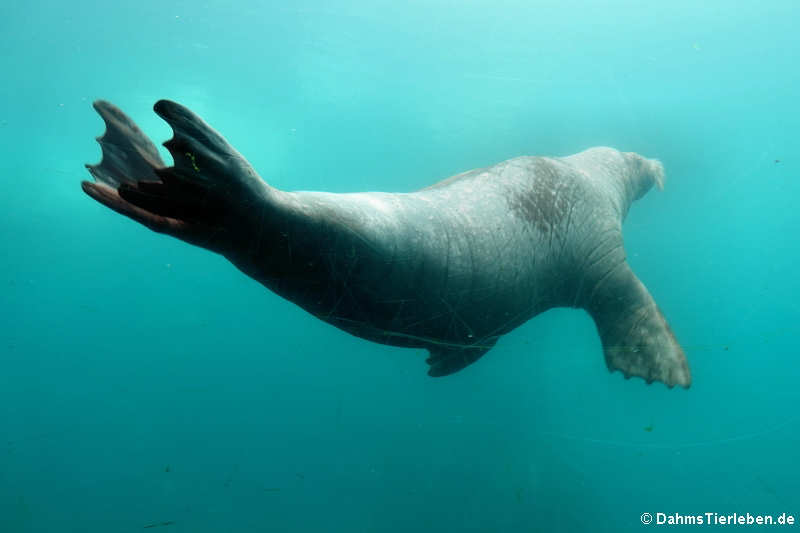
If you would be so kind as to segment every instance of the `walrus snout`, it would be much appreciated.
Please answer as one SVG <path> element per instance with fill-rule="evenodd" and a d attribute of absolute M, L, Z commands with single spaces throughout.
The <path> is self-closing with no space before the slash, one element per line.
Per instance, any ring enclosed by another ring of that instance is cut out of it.
<path fill-rule="evenodd" d="M 664 189 L 665 175 L 663 164 L 658 160 L 654 159 L 650 159 L 633 152 L 624 152 L 622 153 L 628 168 L 628 174 L 621 176 L 628 194 L 630 203 L 643 197 L 654 185 L 661 191 Z"/>

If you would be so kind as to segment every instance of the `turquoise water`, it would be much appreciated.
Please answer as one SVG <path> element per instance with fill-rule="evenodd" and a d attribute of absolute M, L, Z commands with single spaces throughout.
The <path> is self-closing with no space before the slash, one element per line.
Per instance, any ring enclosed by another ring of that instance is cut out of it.
<path fill-rule="evenodd" d="M 800 519 L 798 348 L 798 226 L 800 119 L 797 2 L 291 2 L 130 2 L 123 5 L 34 1 L 0 6 L 0 177 L 2 318 L 0 327 L 0 532 L 122 532 L 143 530 L 178 532 L 632 531 L 669 528 L 640 522 L 641 513 L 790 514 Z M 150 231 L 88 199 L 80 190 L 84 163 L 97 163 L 103 123 L 89 105 L 100 97 L 118 104 L 158 143 L 170 138 L 170 130 L 150 109 L 158 98 L 171 98 L 193 108 L 227 137 L 273 186 L 286 189 L 410 191 L 459 172 L 519 155 L 566 155 L 599 144 L 662 159 L 668 184 L 633 205 L 624 228 L 629 261 L 661 306 L 689 357 L 695 383 L 688 392 L 607 373 L 593 323 L 581 310 L 552 310 L 504 337 L 489 355 L 459 374 L 438 380 L 426 377 L 425 352 L 370 344 L 325 325 L 242 275 L 220 257 Z"/>

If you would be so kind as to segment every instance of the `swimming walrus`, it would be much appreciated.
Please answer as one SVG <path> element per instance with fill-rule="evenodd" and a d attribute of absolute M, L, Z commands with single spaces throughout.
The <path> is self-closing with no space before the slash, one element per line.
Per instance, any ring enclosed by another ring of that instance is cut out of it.
<path fill-rule="evenodd" d="M 173 128 L 173 138 L 164 143 L 174 159 L 174 166 L 165 166 L 154 145 L 125 114 L 108 102 L 98 101 L 93 105 L 106 123 L 106 133 L 97 139 L 102 149 L 102 162 L 87 167 L 97 183 L 83 182 L 82 189 L 94 199 L 152 229 L 224 255 L 245 274 L 319 318 L 358 337 L 384 344 L 428 349 L 429 376 L 443 376 L 459 371 L 489 351 L 501 336 L 553 306 L 585 308 L 596 322 L 609 370 L 667 384 L 689 387 L 691 380 L 685 355 L 653 298 L 626 262 L 621 226 L 631 204 L 655 185 L 663 187 L 664 169 L 658 161 L 604 147 L 593 148 L 567 157 L 517 157 L 486 168 L 470 170 L 412 193 L 366 193 L 284 192 L 269 186 L 227 141 L 188 108 L 162 99 L 153 108 Z"/>

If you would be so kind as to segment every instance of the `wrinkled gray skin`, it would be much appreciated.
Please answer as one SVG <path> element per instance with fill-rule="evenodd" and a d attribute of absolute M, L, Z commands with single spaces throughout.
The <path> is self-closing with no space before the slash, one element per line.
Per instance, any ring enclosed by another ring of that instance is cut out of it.
<path fill-rule="evenodd" d="M 398 346 L 428 348 L 431 376 L 449 375 L 470 364 L 492 348 L 500 336 L 553 306 L 586 308 L 597 325 L 609 369 L 667 384 L 689 387 L 691 380 L 684 353 L 650 294 L 627 266 L 620 227 L 631 203 L 664 180 L 661 163 L 609 148 L 593 148 L 565 158 L 519 157 L 485 168 L 472 170 L 413 193 L 365 193 L 283 192 L 269 186 L 225 140 L 192 112 L 174 102 L 159 101 L 154 110 L 173 127 L 174 137 L 165 144 L 176 162 L 172 168 L 164 165 L 152 143 L 121 110 L 106 102 L 94 103 L 108 130 L 99 140 L 104 154 L 100 164 L 88 166 L 97 183 L 83 182 L 83 189 L 96 200 L 158 232 L 166 233 L 224 255 L 244 273 L 326 322 L 367 340 Z"/>

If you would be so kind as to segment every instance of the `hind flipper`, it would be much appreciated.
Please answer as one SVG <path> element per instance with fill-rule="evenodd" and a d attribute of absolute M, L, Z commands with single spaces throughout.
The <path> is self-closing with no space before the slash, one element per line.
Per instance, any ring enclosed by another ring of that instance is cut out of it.
<path fill-rule="evenodd" d="M 155 231 L 169 234 L 194 244 L 223 253 L 228 243 L 225 235 L 229 220 L 237 210 L 237 204 L 256 203 L 259 197 L 265 195 L 268 188 L 243 157 L 203 120 L 186 108 L 163 99 L 154 106 L 155 111 L 171 125 L 174 136 L 164 144 L 174 158 L 174 166 L 166 167 L 153 144 L 123 112 L 108 102 L 99 101 L 93 105 L 106 123 L 106 131 L 98 140 L 104 153 L 100 164 L 86 166 L 97 183 L 82 182 L 83 190 L 93 198 L 112 209 L 141 223 Z"/>
<path fill-rule="evenodd" d="M 101 147 L 102 157 L 100 163 L 85 166 L 97 182 L 82 181 L 82 189 L 92 198 L 117 212 L 135 220 L 155 231 L 167 233 L 189 240 L 197 233 L 197 228 L 193 228 L 185 221 L 152 211 L 125 198 L 121 191 L 129 189 L 136 189 L 141 184 L 160 184 L 157 170 L 165 166 L 154 144 L 143 133 L 134 122 L 117 107 L 107 101 L 97 101 L 92 105 L 105 122 L 106 130 L 97 140 Z"/>
<path fill-rule="evenodd" d="M 142 132 L 134 122 L 118 108 L 109 102 L 100 100 L 93 103 L 94 108 L 105 122 L 106 130 L 104 134 L 96 139 L 102 148 L 102 161 L 95 165 L 86 164 L 86 167 L 98 183 L 104 184 L 115 189 L 123 183 L 135 184 L 137 180 L 158 180 L 154 170 L 165 166 L 154 144 Z"/>
<path fill-rule="evenodd" d="M 270 189 L 241 154 L 200 117 L 184 106 L 168 100 L 159 100 L 153 110 L 173 128 L 173 138 L 163 143 L 174 159 L 174 166 L 158 170 L 157 174 L 163 181 L 184 184 L 192 184 L 219 196 L 220 201 L 234 199 L 240 202 L 262 198 L 269 194 Z"/>

